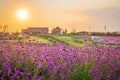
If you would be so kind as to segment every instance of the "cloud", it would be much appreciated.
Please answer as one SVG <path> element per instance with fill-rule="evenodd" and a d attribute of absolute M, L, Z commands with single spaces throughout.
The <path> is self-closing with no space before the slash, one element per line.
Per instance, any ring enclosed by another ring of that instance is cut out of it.
<path fill-rule="evenodd" d="M 112 22 L 113 23 L 114 22 L 115 23 L 119 21 L 120 21 L 120 8 L 119 7 L 117 8 L 110 8 L 99 10 L 90 10 L 83 13 L 86 14 L 87 14 L 93 17 L 93 19 L 97 19 L 102 21 L 103 23 L 103 21 L 108 22 Z"/>

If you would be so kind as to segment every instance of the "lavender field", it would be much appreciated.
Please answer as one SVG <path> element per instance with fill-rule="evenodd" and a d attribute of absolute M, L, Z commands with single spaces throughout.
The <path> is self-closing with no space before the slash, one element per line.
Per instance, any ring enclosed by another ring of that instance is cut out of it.
<path fill-rule="evenodd" d="M 0 43 L 0 80 L 120 80 L 120 36 L 119 38 L 113 37 L 105 37 L 103 38 L 102 36 L 102 40 L 103 40 L 107 43 L 103 43 L 99 44 L 97 42 L 93 41 L 92 40 L 90 44 L 87 43 L 88 40 L 83 40 L 82 46 L 69 46 L 64 43 L 61 42 L 49 44 L 43 44 L 39 43 L 36 39 L 25 42 L 14 41 L 10 42 L 9 40 L 1 40 Z M 113 40 L 118 44 L 111 44 L 111 43 L 107 41 L 111 39 Z M 82 45 L 79 43 L 77 43 L 77 45 Z M 34 44 L 33 42 L 34 40 Z"/>

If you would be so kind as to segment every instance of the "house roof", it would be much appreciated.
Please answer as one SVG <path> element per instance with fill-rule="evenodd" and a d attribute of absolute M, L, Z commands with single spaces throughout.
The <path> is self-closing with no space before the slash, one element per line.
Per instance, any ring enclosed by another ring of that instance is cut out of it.
<path fill-rule="evenodd" d="M 60 29 L 60 30 L 62 29 L 58 26 L 54 29 Z"/>
<path fill-rule="evenodd" d="M 48 27 L 28 27 L 28 29 L 48 29 Z"/>
<path fill-rule="evenodd" d="M 23 29 L 23 32 L 48 32 L 49 31 L 47 27 L 28 27 L 28 29 Z"/>

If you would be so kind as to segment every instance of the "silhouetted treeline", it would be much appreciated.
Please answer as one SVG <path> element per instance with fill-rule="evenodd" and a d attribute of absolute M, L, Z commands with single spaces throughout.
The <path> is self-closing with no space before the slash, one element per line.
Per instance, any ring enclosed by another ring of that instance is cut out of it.
<path fill-rule="evenodd" d="M 4 26 L 0 25 L 0 32 L 7 33 L 9 32 L 9 26 L 7 25 L 2 25 Z"/>
<path fill-rule="evenodd" d="M 96 36 L 120 36 L 120 32 L 105 32 L 107 33 L 101 32 L 93 32 L 89 35 Z"/>
<path fill-rule="evenodd" d="M 73 32 L 75 33 L 71 32 L 71 34 L 80 35 L 85 35 L 98 36 L 120 36 L 120 32 L 105 32 L 107 33 L 103 32 L 92 32 L 83 31 L 79 32 Z"/>

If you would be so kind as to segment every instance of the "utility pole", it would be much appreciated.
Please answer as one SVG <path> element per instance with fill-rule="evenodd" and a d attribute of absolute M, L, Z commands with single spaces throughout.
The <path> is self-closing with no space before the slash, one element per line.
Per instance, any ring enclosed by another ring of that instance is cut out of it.
<path fill-rule="evenodd" d="M 106 25 L 104 26 L 105 32 L 106 34 Z"/>
<path fill-rule="evenodd" d="M 89 26 L 89 34 L 91 31 L 91 26 Z"/>

